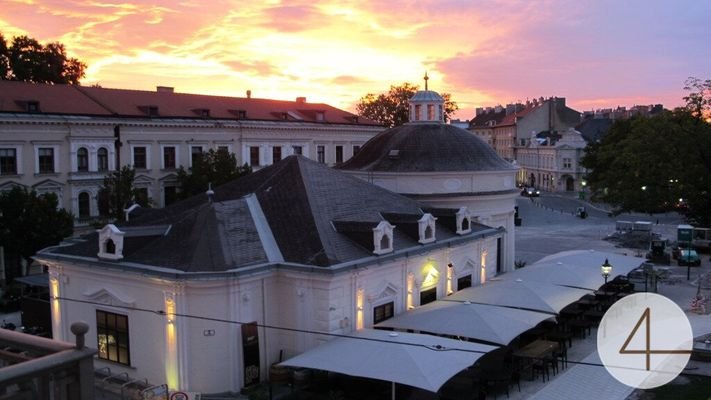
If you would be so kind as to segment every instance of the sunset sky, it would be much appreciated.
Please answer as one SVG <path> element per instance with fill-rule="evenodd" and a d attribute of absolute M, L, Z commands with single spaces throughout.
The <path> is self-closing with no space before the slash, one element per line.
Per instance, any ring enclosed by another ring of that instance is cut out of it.
<path fill-rule="evenodd" d="M 711 2 L 691 0 L 499 1 L 442 0 L 438 1 L 363 0 L 351 1 L 310 0 L 306 1 L 206 0 L 145 1 L 131 0 L 0 0 L 0 31 L 9 42 L 13 36 L 28 35 L 44 43 L 56 40 L 65 44 L 70 55 L 89 64 L 83 84 L 99 84 L 104 87 L 152 90 L 157 86 L 175 86 L 175 91 L 243 97 L 249 88 L 254 97 L 292 100 L 303 95 L 311 102 L 323 102 L 352 111 L 357 100 L 367 93 L 386 92 L 390 85 L 409 82 L 421 85 L 425 70 L 430 75 L 430 89 L 449 93 L 461 106 L 456 118 L 471 119 L 476 107 L 549 96 L 567 97 L 569 105 L 581 111 L 595 108 L 661 103 L 670 108 L 682 104 L 684 80 L 690 76 L 711 79 Z"/>

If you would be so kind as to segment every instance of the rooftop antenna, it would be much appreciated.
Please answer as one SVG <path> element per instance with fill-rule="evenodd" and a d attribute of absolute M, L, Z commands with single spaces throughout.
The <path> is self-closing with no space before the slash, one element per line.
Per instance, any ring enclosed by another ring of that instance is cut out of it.
<path fill-rule="evenodd" d="M 427 72 L 425 72 L 424 80 L 425 82 L 425 91 L 429 90 L 428 89 L 428 82 L 429 78 L 427 74 Z"/>
<path fill-rule="evenodd" d="M 206 195 L 207 193 L 209 203 L 212 203 L 212 197 L 214 194 L 214 192 L 211 187 L 211 183 L 208 184 L 208 190 L 206 191 Z"/>

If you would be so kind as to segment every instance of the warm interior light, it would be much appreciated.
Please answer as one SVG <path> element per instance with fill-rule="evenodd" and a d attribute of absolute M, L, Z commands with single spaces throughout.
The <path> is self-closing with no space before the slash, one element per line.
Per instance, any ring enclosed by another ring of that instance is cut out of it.
<path fill-rule="evenodd" d="M 364 292 L 363 288 L 358 288 L 356 296 L 356 305 L 357 309 L 356 316 L 356 330 L 362 330 L 364 327 L 364 314 L 363 310 Z"/>
<path fill-rule="evenodd" d="M 58 277 L 52 277 L 50 280 L 51 291 L 52 315 L 53 329 L 53 333 L 55 338 L 61 338 L 61 314 L 59 298 L 60 297 L 59 282 Z"/>
<path fill-rule="evenodd" d="M 425 277 L 422 283 L 422 288 L 425 288 L 433 286 L 437 284 L 439 276 L 439 272 L 433 264 L 429 263 L 425 267 L 426 273 Z"/>
<path fill-rule="evenodd" d="M 407 297 L 406 301 L 407 309 L 409 310 L 414 308 L 413 300 L 414 282 L 414 275 L 411 271 L 407 275 Z"/>
<path fill-rule="evenodd" d="M 452 278 L 453 276 L 453 266 L 450 262 L 447 267 L 447 280 L 446 284 L 447 288 L 446 289 L 447 295 L 451 295 L 453 292 Z"/>
<path fill-rule="evenodd" d="M 481 265 L 480 272 L 480 283 L 483 284 L 486 282 L 486 260 L 488 252 L 485 250 L 481 253 L 480 264 Z"/>
<path fill-rule="evenodd" d="M 171 294 L 166 296 L 165 301 L 165 311 L 167 322 L 165 329 L 166 341 L 166 355 L 165 364 L 166 382 L 170 390 L 180 390 L 179 384 L 177 336 L 177 328 L 175 322 L 176 305 L 173 295 Z"/>

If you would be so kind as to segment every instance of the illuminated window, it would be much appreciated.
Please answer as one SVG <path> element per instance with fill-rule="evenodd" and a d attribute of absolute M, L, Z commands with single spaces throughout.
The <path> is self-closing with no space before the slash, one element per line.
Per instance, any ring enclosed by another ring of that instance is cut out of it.
<path fill-rule="evenodd" d="M 389 302 L 373 308 L 373 323 L 374 325 L 393 317 L 394 315 L 394 302 Z"/>
<path fill-rule="evenodd" d="M 107 360 L 130 366 L 130 353 L 129 340 L 128 317 L 125 315 L 116 314 L 96 309 L 98 355 L 99 359 Z"/>

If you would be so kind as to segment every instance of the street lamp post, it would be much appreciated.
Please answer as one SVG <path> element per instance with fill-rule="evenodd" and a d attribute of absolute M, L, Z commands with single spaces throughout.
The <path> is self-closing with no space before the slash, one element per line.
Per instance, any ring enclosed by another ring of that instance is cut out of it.
<path fill-rule="evenodd" d="M 608 277 L 612 270 L 613 266 L 609 263 L 607 257 L 604 262 L 601 266 L 601 273 L 604 278 L 605 282 L 606 285 L 607 283 Z"/>

